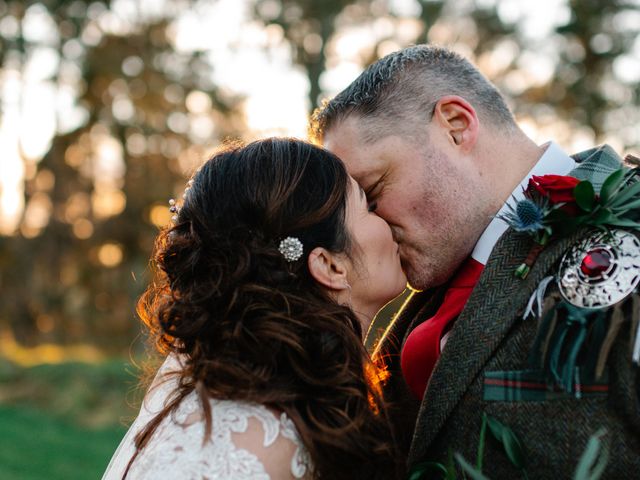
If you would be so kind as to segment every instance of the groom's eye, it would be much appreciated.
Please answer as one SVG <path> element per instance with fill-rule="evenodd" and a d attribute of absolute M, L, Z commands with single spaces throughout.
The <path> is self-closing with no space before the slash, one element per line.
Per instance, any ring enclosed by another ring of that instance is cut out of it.
<path fill-rule="evenodd" d="M 371 212 L 375 212 L 377 208 L 377 202 L 375 201 L 368 203 L 368 211 Z"/>

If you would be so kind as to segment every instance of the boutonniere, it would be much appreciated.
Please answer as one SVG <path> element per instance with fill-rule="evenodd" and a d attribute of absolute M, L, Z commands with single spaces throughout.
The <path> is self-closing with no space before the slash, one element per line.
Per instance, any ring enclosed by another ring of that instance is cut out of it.
<path fill-rule="evenodd" d="M 509 206 L 506 213 L 500 216 L 514 230 L 528 233 L 534 239 L 535 243 L 524 262 L 516 270 L 516 276 L 525 279 L 539 254 L 551 239 L 568 235 L 583 227 L 593 227 L 606 230 L 612 227 L 623 227 L 640 230 L 640 183 L 634 180 L 635 171 L 621 168 L 608 176 L 598 192 L 589 180 L 581 181 L 575 177 L 555 175 L 533 176 L 524 190 L 524 198 Z"/>

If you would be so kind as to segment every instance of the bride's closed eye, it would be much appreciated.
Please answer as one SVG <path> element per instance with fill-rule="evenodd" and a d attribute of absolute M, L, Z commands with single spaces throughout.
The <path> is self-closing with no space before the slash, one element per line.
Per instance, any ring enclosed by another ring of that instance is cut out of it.
<path fill-rule="evenodd" d="M 370 201 L 372 202 L 368 202 L 368 206 L 367 207 L 369 212 L 373 213 L 376 211 L 377 207 L 377 201 Z"/>

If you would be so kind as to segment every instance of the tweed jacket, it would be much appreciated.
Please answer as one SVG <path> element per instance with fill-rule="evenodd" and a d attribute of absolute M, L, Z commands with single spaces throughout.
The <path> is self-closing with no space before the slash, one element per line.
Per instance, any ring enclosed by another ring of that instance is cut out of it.
<path fill-rule="evenodd" d="M 435 461 L 446 464 L 450 452 L 459 452 L 473 465 L 476 458 L 483 413 L 490 415 L 511 428 L 523 443 L 527 474 L 529 479 L 571 478 L 590 437 L 603 426 L 608 432 L 605 439 L 610 449 L 610 459 L 602 478 L 640 478 L 640 372 L 631 360 L 631 330 L 628 318 L 617 336 L 607 362 L 608 393 L 580 398 L 568 394 L 542 400 L 502 399 L 486 400 L 486 379 L 496 372 L 519 372 L 529 368 L 528 357 L 539 327 L 539 319 L 522 317 L 529 298 L 546 276 L 556 273 L 561 256 L 585 232 L 578 232 L 570 237 L 552 240 L 542 252 L 525 280 L 517 279 L 513 273 L 526 257 L 532 245 L 531 236 L 509 229 L 496 244 L 482 274 L 463 311 L 455 322 L 447 343 L 435 368 L 421 403 L 412 397 L 402 378 L 399 357 L 400 349 L 411 330 L 434 314 L 441 302 L 446 286 L 414 294 L 401 310 L 377 348 L 386 360 L 391 377 L 385 392 L 391 406 L 398 440 L 407 448 L 409 469 L 422 461 Z M 570 175 L 591 180 L 597 190 L 606 176 L 620 166 L 620 160 L 608 146 L 574 155 L 579 165 Z M 492 479 L 522 478 L 522 473 L 510 463 L 501 445 L 488 438 L 485 448 L 483 473 Z"/>

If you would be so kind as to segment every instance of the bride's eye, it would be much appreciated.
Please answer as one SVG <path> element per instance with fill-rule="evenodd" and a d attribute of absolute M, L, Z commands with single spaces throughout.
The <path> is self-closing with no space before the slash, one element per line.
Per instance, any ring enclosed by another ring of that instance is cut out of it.
<path fill-rule="evenodd" d="M 376 211 L 377 207 L 377 202 L 375 201 L 373 201 L 368 203 L 368 211 L 373 213 L 374 212 Z"/>

